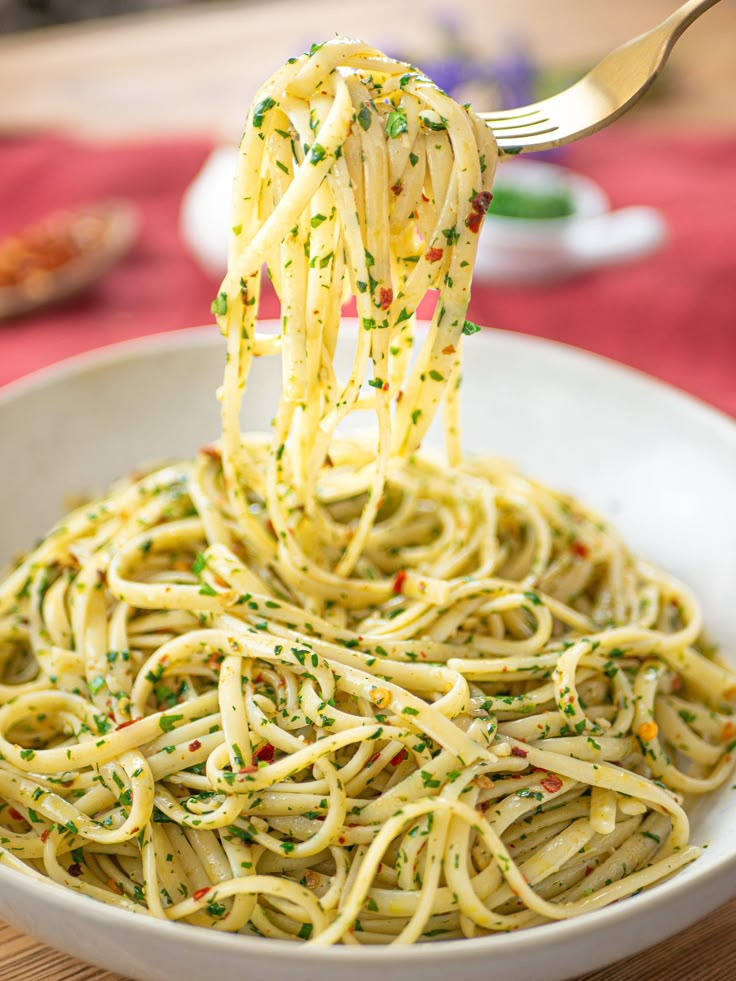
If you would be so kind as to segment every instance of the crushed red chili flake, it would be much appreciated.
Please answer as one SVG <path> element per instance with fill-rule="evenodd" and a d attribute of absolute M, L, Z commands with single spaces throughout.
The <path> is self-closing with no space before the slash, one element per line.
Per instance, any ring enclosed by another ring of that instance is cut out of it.
<path fill-rule="evenodd" d="M 589 550 L 586 544 L 579 540 L 575 540 L 572 544 L 572 549 L 573 553 L 582 558 L 587 558 L 589 554 Z"/>
<path fill-rule="evenodd" d="M 393 289 L 381 287 L 379 293 L 380 303 L 380 307 L 383 311 L 389 309 L 393 300 Z"/>
<path fill-rule="evenodd" d="M 188 748 L 190 752 L 194 752 L 200 748 L 202 744 L 199 740 L 196 739 L 189 744 Z"/>
<path fill-rule="evenodd" d="M 406 749 L 402 748 L 390 761 L 390 765 L 395 767 L 401 764 L 408 757 L 408 753 Z"/>
<path fill-rule="evenodd" d="M 192 894 L 192 898 L 194 901 L 198 901 L 205 897 L 210 891 L 212 887 L 204 887 L 197 890 Z"/>
<path fill-rule="evenodd" d="M 442 248 L 432 247 L 425 254 L 425 258 L 431 263 L 439 261 L 443 256 L 444 251 Z"/>
<path fill-rule="evenodd" d="M 393 194 L 397 196 L 401 194 L 403 190 L 403 188 L 400 182 L 398 182 L 390 188 Z"/>
<path fill-rule="evenodd" d="M 41 842 L 45 843 L 48 838 L 50 833 L 50 829 L 46 828 L 42 833 L 40 837 Z"/>
<path fill-rule="evenodd" d="M 468 217 L 467 222 L 467 226 L 473 233 L 478 234 L 483 218 L 483 214 L 476 212 L 472 212 Z"/>
<path fill-rule="evenodd" d="M 486 214 L 487 212 L 493 197 L 492 193 L 488 191 L 483 191 L 476 194 L 471 203 L 472 209 L 477 213 L 482 214 Z"/>
<path fill-rule="evenodd" d="M 10 807 L 8 811 L 9 816 L 14 820 L 19 821 L 23 821 L 24 819 L 21 813 L 18 812 L 14 807 Z"/>
<path fill-rule="evenodd" d="M 118 724 L 115 731 L 121 730 L 141 720 L 138 718 L 134 719 L 127 720 Z"/>
<path fill-rule="evenodd" d="M 260 747 L 254 755 L 254 759 L 264 762 L 271 763 L 274 759 L 274 745 L 267 743 Z"/>
<path fill-rule="evenodd" d="M 407 573 L 405 570 L 399 570 L 396 575 L 393 582 L 393 593 L 399 594 L 402 592 Z"/>
<path fill-rule="evenodd" d="M 68 868 L 68 874 L 73 877 L 79 877 L 83 874 L 83 870 L 81 864 L 77 863 L 72 863 Z"/>
<path fill-rule="evenodd" d="M 517 757 L 526 758 L 528 754 L 528 751 L 521 748 L 522 747 L 513 746 L 511 750 L 511 755 Z"/>
<path fill-rule="evenodd" d="M 380 752 L 375 752 L 368 760 L 368 764 L 371 764 L 377 760 L 380 756 Z"/>
<path fill-rule="evenodd" d="M 563 784 L 562 780 L 555 774 L 550 774 L 541 781 L 541 786 L 549 793 L 554 793 L 558 791 L 562 788 Z"/>
<path fill-rule="evenodd" d="M 258 768 L 256 765 L 248 765 L 239 769 L 237 773 L 244 774 L 249 774 L 257 772 Z"/>
<path fill-rule="evenodd" d="M 448 356 L 456 353 L 456 349 L 454 345 L 449 345 L 443 348 L 441 353 Z"/>

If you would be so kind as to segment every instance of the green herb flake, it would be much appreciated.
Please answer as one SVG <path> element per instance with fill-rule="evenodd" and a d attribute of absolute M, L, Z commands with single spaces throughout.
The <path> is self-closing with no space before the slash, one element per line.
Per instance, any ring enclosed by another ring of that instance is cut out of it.
<path fill-rule="evenodd" d="M 217 316 L 224 315 L 227 313 L 228 305 L 228 300 L 226 292 L 220 292 L 212 302 L 211 307 L 211 312 Z"/>
<path fill-rule="evenodd" d="M 386 124 L 386 133 L 391 138 L 395 138 L 408 130 L 408 123 L 405 110 L 400 106 L 398 109 L 390 112 L 387 117 Z"/>
<path fill-rule="evenodd" d="M 277 104 L 274 99 L 270 97 L 266 97 L 262 101 L 258 103 L 254 110 L 253 119 L 253 124 L 255 128 L 261 128 L 264 120 L 265 114 Z"/>
<path fill-rule="evenodd" d="M 174 715 L 164 715 L 159 718 L 159 726 L 163 733 L 167 733 L 171 732 L 175 726 L 177 722 L 181 721 L 184 717 L 181 713 Z"/>

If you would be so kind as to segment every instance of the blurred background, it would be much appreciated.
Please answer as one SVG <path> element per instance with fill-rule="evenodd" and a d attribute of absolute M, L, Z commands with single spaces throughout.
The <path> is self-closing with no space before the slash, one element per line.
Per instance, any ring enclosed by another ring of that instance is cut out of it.
<path fill-rule="evenodd" d="M 233 155 L 251 97 L 261 82 L 287 58 L 336 33 L 354 35 L 418 64 L 457 97 L 482 109 L 518 105 L 552 93 L 579 77 L 605 52 L 661 21 L 677 7 L 677 0 L 375 0 L 199 0 L 0 0 L 0 384 L 76 352 L 143 334 L 206 323 L 222 266 Z M 501 166 L 495 212 L 484 231 L 469 316 L 485 325 L 549 337 L 594 350 L 663 378 L 736 415 L 736 224 L 732 219 L 736 153 L 736 3 L 722 0 L 691 27 L 677 44 L 662 77 L 628 116 L 608 130 L 561 150 Z M 73 268 L 61 293 L 49 291 L 50 273 Z M 32 302 L 16 303 L 22 278 L 33 273 Z M 261 312 L 276 315 L 276 298 L 267 293 Z"/>

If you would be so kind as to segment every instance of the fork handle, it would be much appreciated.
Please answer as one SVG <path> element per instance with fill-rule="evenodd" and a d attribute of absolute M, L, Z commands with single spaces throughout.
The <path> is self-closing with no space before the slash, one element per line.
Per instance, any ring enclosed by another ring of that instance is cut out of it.
<path fill-rule="evenodd" d="M 681 35 L 700 15 L 720 1 L 721 0 L 687 0 L 661 24 L 654 31 L 661 31 L 670 36 L 670 48 Z"/>

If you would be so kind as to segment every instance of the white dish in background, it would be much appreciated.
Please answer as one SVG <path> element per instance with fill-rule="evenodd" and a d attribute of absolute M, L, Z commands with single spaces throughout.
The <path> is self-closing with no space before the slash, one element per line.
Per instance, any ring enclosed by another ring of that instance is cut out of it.
<path fill-rule="evenodd" d="M 503 217 L 490 213 L 482 229 L 474 271 L 474 280 L 504 283 L 549 281 L 610 264 L 635 260 L 657 250 L 666 241 L 667 229 L 663 216 L 651 207 L 638 206 L 612 211 L 606 194 L 593 180 L 568 169 L 542 161 L 513 159 L 499 164 L 493 188 L 504 186 L 547 193 L 563 190 L 571 196 L 575 214 L 565 218 L 525 219 Z M 231 191 L 238 151 L 234 147 L 222 146 L 214 150 L 185 192 L 180 212 L 180 232 L 187 247 L 204 270 L 215 277 L 223 277 L 226 267 Z"/>
<path fill-rule="evenodd" d="M 661 214 L 651 207 L 633 206 L 611 212 L 609 201 L 602 188 L 589 178 L 563 167 L 536 160 L 513 159 L 499 165 L 494 181 L 494 190 L 501 187 L 545 193 L 565 192 L 570 198 L 575 212 L 568 217 L 532 219 L 507 217 L 489 213 L 482 229 L 474 271 L 474 279 L 500 282 L 542 282 L 565 277 L 597 267 L 641 258 L 659 248 L 666 239 L 666 224 Z"/>
<path fill-rule="evenodd" d="M 514 459 L 523 470 L 554 486 L 571 491 L 613 518 L 631 546 L 690 583 L 702 598 L 707 625 L 724 649 L 736 653 L 736 622 L 731 601 L 736 565 L 733 489 L 736 472 L 736 425 L 728 418 L 665 385 L 610 362 L 552 342 L 488 330 L 468 339 L 464 394 L 465 446 Z M 200 981 L 201 977 L 256 978 L 260 981 L 373 981 L 377 974 L 409 981 L 444 981 L 450 974 L 465 981 L 497 981 L 511 976 L 536 981 L 570 978 L 631 954 L 684 928 L 736 893 L 736 827 L 730 784 L 696 809 L 692 840 L 709 846 L 697 862 L 651 890 L 593 914 L 508 935 L 411 947 L 313 949 L 296 944 L 236 936 L 129 914 L 0 867 L 0 918 L 75 956 L 142 981 Z M 65 494 L 99 488 L 146 459 L 191 453 L 218 434 L 219 422 L 214 392 L 221 375 L 225 346 L 213 327 L 130 342 L 47 369 L 0 392 L 0 449 L 6 464 L 0 486 L 0 564 L 39 537 L 60 514 Z M 274 358 L 255 362 L 242 420 L 247 429 L 267 428 L 280 382 L 280 366 Z"/>

